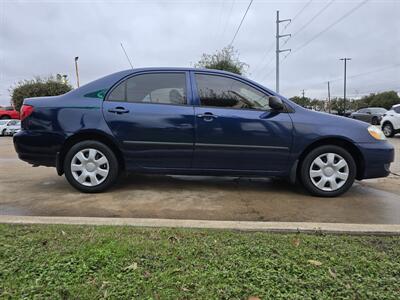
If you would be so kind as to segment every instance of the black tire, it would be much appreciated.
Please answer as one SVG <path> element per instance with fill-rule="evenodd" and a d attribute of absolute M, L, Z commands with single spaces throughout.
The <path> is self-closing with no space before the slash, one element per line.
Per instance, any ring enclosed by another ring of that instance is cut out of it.
<path fill-rule="evenodd" d="M 373 117 L 371 121 L 371 124 L 374 125 L 378 125 L 379 123 L 379 121 L 377 117 Z"/>
<path fill-rule="evenodd" d="M 8 115 L 4 115 L 0 117 L 0 119 L 4 120 L 7 119 L 11 119 Z"/>
<path fill-rule="evenodd" d="M 333 145 L 327 145 L 316 148 L 306 155 L 302 162 L 301 161 L 299 176 L 300 174 L 300 179 L 303 185 L 311 194 L 315 196 L 328 197 L 333 197 L 338 196 L 344 193 L 351 187 L 354 182 L 357 171 L 357 168 L 353 157 L 348 151 L 341 147 Z M 310 175 L 310 171 L 311 165 L 316 158 L 325 153 L 333 153 L 338 155 L 342 157 L 346 162 L 348 166 L 349 172 L 348 178 L 342 186 L 336 190 L 332 191 L 325 191 L 317 187 L 312 181 Z"/>
<path fill-rule="evenodd" d="M 6 129 L 3 129 L 2 134 L 0 135 L 5 136 Z"/>
<path fill-rule="evenodd" d="M 388 137 L 392 137 L 396 134 L 395 133 L 393 126 L 390 122 L 385 122 L 382 127 L 382 130 L 385 136 Z"/>
<path fill-rule="evenodd" d="M 96 193 L 104 191 L 114 184 L 118 176 L 119 172 L 119 164 L 114 152 L 106 145 L 100 142 L 92 140 L 80 142 L 70 148 L 67 153 L 64 160 L 64 170 L 65 176 L 68 181 L 73 187 L 82 192 L 87 193 Z M 99 184 L 95 186 L 86 186 L 78 182 L 74 177 L 71 170 L 71 164 L 72 160 L 77 153 L 82 150 L 91 148 L 97 150 L 101 152 L 107 158 L 109 166 L 109 172 L 104 181 Z"/>

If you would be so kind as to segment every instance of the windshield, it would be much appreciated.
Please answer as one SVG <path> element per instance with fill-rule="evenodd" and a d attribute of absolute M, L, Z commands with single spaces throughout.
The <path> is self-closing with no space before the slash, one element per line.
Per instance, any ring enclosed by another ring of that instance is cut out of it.
<path fill-rule="evenodd" d="M 9 121 L 0 120 L 0 125 L 4 125 Z"/>

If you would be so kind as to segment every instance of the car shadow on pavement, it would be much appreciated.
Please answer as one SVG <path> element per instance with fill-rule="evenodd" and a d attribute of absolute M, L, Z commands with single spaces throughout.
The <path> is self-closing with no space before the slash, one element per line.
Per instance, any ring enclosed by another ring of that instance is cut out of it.
<path fill-rule="evenodd" d="M 277 178 L 261 178 L 239 177 L 217 176 L 203 176 L 169 175 L 158 175 L 129 174 L 125 175 L 121 175 L 116 185 L 109 190 L 112 191 L 121 191 L 133 189 L 144 189 L 151 188 L 159 192 L 175 190 L 201 191 L 204 190 L 210 191 L 215 190 L 226 191 L 230 191 L 239 189 L 244 192 L 263 192 L 290 193 L 298 195 L 308 195 L 306 191 L 298 184 L 292 184 L 285 180 Z"/>

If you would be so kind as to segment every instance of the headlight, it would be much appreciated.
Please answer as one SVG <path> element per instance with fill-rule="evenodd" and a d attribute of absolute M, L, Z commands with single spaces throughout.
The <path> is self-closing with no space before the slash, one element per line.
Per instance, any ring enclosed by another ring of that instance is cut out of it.
<path fill-rule="evenodd" d="M 378 128 L 374 126 L 369 126 L 368 128 L 368 132 L 369 132 L 371 136 L 377 140 L 386 140 L 386 138 L 382 131 Z"/>

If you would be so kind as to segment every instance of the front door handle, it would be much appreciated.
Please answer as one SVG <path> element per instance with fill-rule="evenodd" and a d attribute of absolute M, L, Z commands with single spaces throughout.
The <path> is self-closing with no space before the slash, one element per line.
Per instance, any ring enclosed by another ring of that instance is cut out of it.
<path fill-rule="evenodd" d="M 116 107 L 112 109 L 108 109 L 108 112 L 113 113 L 120 114 L 129 113 L 129 110 L 128 110 L 123 107 Z"/>
<path fill-rule="evenodd" d="M 209 112 L 207 112 L 203 114 L 198 114 L 197 117 L 202 118 L 203 118 L 204 121 L 209 121 L 207 122 L 214 120 L 212 119 L 218 118 L 218 116 L 213 114 Z"/>

